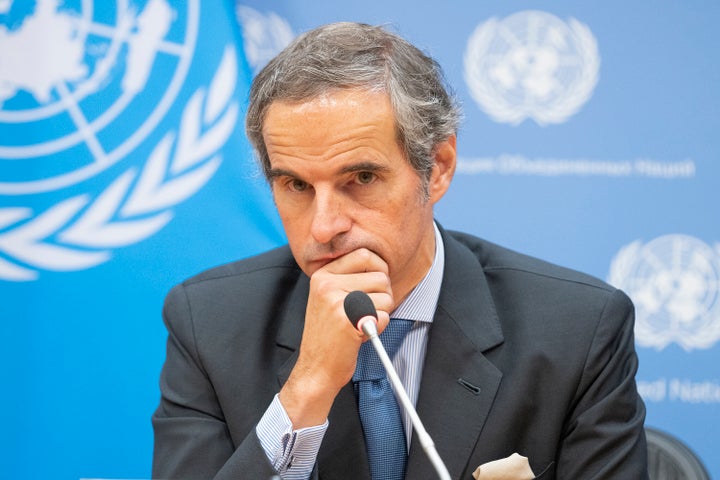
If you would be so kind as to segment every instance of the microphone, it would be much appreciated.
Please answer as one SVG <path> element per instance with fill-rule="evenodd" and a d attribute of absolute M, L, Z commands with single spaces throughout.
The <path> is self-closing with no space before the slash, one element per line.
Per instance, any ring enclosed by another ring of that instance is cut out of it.
<path fill-rule="evenodd" d="M 345 312 L 353 326 L 367 335 L 375 349 L 382 363 L 393 386 L 396 397 L 409 413 L 419 441 L 422 447 L 441 480 L 451 480 L 450 474 L 436 450 L 434 443 L 424 427 L 387 353 L 379 338 L 377 330 L 377 313 L 371 298 L 363 291 L 352 291 L 346 297 L 344 301 Z"/>

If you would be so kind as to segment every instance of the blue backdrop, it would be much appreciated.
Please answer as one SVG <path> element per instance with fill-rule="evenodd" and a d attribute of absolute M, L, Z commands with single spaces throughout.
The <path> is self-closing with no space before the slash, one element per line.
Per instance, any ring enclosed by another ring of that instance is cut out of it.
<path fill-rule="evenodd" d="M 3 392 L 0 408 L 5 413 L 0 451 L 0 477 L 18 479 L 149 478 L 153 436 L 149 418 L 159 399 L 158 377 L 164 354 L 166 333 L 159 317 L 164 296 L 172 285 L 203 268 L 267 249 L 283 239 L 269 196 L 253 162 L 241 126 L 250 74 L 245 62 L 232 2 L 219 0 L 177 2 L 152 0 L 125 2 L 61 2 L 16 2 L 0 19 L 8 29 L 0 28 L 0 293 L 4 345 L 1 351 Z"/>
<path fill-rule="evenodd" d="M 157 379 L 164 355 L 165 332 L 160 319 L 162 299 L 171 285 L 202 269 L 282 244 L 283 233 L 241 130 L 247 84 L 253 72 L 298 33 L 328 21 L 349 20 L 388 25 L 439 60 L 464 107 L 465 118 L 459 137 L 459 165 L 454 185 L 435 211 L 444 227 L 464 230 L 516 249 L 605 278 L 629 293 L 637 307 L 636 341 L 641 363 L 637 381 L 648 408 L 647 424 L 671 432 L 698 453 L 714 477 L 720 476 L 720 428 L 720 224 L 716 210 L 720 173 L 719 157 L 720 5 L 707 1 L 533 1 L 379 2 L 202 1 L 139 0 L 111 2 L 39 1 L 0 4 L 0 9 L 0 113 L 0 316 L 7 341 L 2 351 L 4 395 L 0 407 L 9 413 L 2 442 L 2 473 L 9 478 L 148 478 L 153 437 L 149 418 L 158 400 Z"/>

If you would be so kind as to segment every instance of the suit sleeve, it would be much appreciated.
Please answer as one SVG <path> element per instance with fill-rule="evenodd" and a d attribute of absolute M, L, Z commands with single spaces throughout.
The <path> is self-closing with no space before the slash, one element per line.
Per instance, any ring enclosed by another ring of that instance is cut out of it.
<path fill-rule="evenodd" d="M 586 360 L 582 376 L 566 426 L 557 461 L 557 479 L 648 479 L 646 454 L 647 455 L 644 431 L 645 407 L 636 389 L 635 376 L 638 366 L 638 361 L 634 346 L 634 310 L 630 299 L 618 289 L 610 297 L 600 317 Z"/>
<path fill-rule="evenodd" d="M 236 447 L 232 440 L 212 385 L 203 367 L 201 359 L 197 352 L 190 309 L 184 288 L 178 285 L 167 295 L 163 315 L 168 332 L 166 360 L 161 373 L 160 382 L 161 397 L 159 406 L 152 416 L 154 432 L 154 444 L 152 477 L 162 479 L 207 479 L 246 478 L 269 479 L 276 474 L 266 457 L 254 429 Z"/>

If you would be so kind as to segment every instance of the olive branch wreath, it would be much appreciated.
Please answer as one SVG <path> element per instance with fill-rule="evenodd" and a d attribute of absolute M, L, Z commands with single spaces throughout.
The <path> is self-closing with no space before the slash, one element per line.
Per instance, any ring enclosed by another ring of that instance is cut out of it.
<path fill-rule="evenodd" d="M 112 257 L 112 249 L 139 242 L 163 228 L 173 217 L 173 207 L 196 193 L 216 172 L 223 160 L 218 151 L 227 141 L 237 121 L 239 107 L 233 96 L 237 81 L 237 62 L 234 48 L 227 45 L 219 65 L 207 90 L 202 86 L 194 92 L 183 110 L 178 131 L 168 131 L 153 149 L 142 169 L 135 167 L 128 168 L 95 197 L 89 194 L 80 194 L 64 200 L 39 213 L 28 207 L 0 208 L 0 280 L 19 281 L 37 280 L 40 270 L 67 271 L 86 269 L 107 261 Z"/>

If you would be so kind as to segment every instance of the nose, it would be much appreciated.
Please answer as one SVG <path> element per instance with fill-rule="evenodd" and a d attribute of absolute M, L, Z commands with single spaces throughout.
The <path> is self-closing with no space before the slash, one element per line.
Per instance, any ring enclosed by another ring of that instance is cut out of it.
<path fill-rule="evenodd" d="M 337 236 L 350 230 L 352 223 L 349 213 L 349 206 L 347 200 L 340 194 L 329 189 L 316 189 L 314 201 L 314 213 L 311 226 L 311 235 L 316 242 L 323 244 L 327 244 Z"/>

